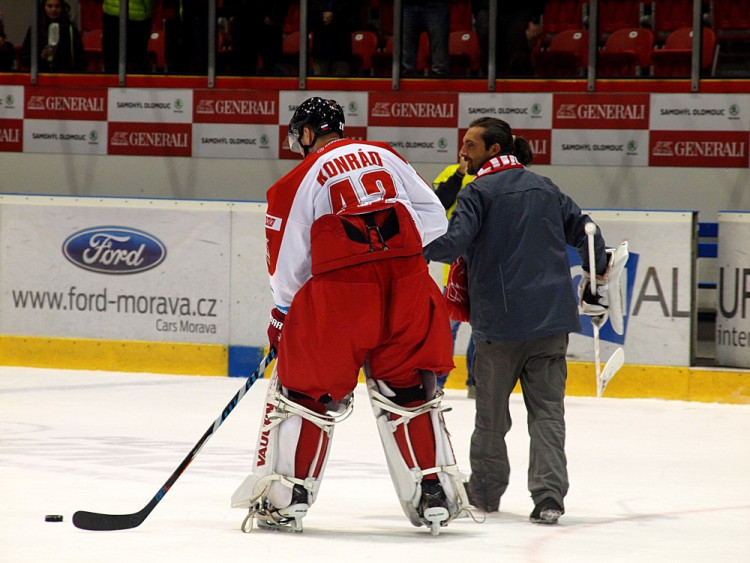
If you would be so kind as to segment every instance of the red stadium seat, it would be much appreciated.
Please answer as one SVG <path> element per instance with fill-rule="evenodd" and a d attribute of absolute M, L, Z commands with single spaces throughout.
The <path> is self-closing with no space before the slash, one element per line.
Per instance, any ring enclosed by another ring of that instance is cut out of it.
<path fill-rule="evenodd" d="M 719 41 L 726 40 L 740 40 L 744 41 L 750 39 L 750 0 L 715 0 L 710 4 L 712 5 L 713 27 Z"/>
<path fill-rule="evenodd" d="M 627 28 L 616 30 L 607 40 L 603 48 L 598 55 L 598 72 L 601 77 L 613 77 L 647 75 L 650 67 L 651 57 L 654 47 L 654 36 L 650 30 L 643 28 Z"/>
<path fill-rule="evenodd" d="M 608 39 L 616 30 L 635 28 L 639 27 L 640 9 L 640 2 L 637 0 L 608 0 L 606 1 L 600 1 L 598 5 L 599 15 L 599 38 L 600 44 Z"/>
<path fill-rule="evenodd" d="M 352 33 L 352 43 L 353 65 L 352 70 L 354 74 L 371 74 L 373 70 L 372 56 L 377 52 L 378 40 L 377 34 L 372 31 L 363 30 Z"/>
<path fill-rule="evenodd" d="M 429 74 L 431 70 L 431 59 L 429 39 L 428 35 L 425 31 L 420 34 L 420 39 L 418 44 L 418 48 L 416 66 L 417 73 Z"/>
<path fill-rule="evenodd" d="M 653 26 L 653 30 L 655 34 L 655 40 L 660 44 L 664 42 L 670 33 L 684 27 L 692 27 L 693 21 L 693 0 L 652 0 L 651 5 Z"/>
<path fill-rule="evenodd" d="M 102 31 L 100 28 L 87 31 L 82 33 L 82 41 L 84 48 L 84 52 L 87 63 L 87 72 L 103 72 L 102 39 Z"/>
<path fill-rule="evenodd" d="M 163 31 L 153 31 L 150 36 L 148 44 L 148 52 L 152 66 L 152 72 L 166 72 L 165 41 L 165 35 Z"/>
<path fill-rule="evenodd" d="M 543 40 L 543 44 L 549 44 L 552 38 L 561 32 L 567 30 L 575 30 L 582 29 L 584 25 L 584 6 L 585 2 L 582 0 L 549 0 L 545 3 L 542 21 L 545 36 Z"/>
<path fill-rule="evenodd" d="M 654 76 L 690 76 L 692 63 L 692 52 L 693 32 L 691 27 L 685 27 L 671 33 L 667 38 L 664 48 L 653 51 L 651 59 Z M 708 71 L 713 76 L 712 69 L 716 51 L 716 36 L 711 28 L 703 28 L 701 67 L 702 72 Z"/>
<path fill-rule="evenodd" d="M 462 75 L 474 75 L 479 73 L 480 69 L 480 48 L 478 38 L 476 32 L 472 31 L 455 31 L 450 33 L 449 40 L 449 55 L 451 74 L 455 76 Z"/>
<path fill-rule="evenodd" d="M 470 0 L 456 0 L 450 3 L 450 32 L 463 31 L 471 31 L 472 29 L 473 15 Z"/>
<path fill-rule="evenodd" d="M 589 35 L 587 30 L 575 29 L 577 30 L 565 30 L 560 32 L 552 38 L 548 49 L 535 52 L 532 57 L 537 76 L 554 77 L 571 77 L 583 75 L 588 64 L 588 39 Z"/>
<path fill-rule="evenodd" d="M 289 9 L 286 15 L 283 23 L 282 32 L 284 36 L 300 30 L 300 5 L 299 0 L 293 0 L 290 4 Z"/>

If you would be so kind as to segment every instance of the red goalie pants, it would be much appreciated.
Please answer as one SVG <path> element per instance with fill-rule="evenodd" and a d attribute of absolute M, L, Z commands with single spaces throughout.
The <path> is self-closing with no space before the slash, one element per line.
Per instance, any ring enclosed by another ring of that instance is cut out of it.
<path fill-rule="evenodd" d="M 354 390 L 361 367 L 367 362 L 370 376 L 376 380 L 382 380 L 394 389 L 415 387 L 421 384 L 420 370 L 447 373 L 453 368 L 453 343 L 446 306 L 439 288 L 432 279 L 422 255 L 374 261 L 313 276 L 296 294 L 285 321 L 279 348 L 277 371 L 281 383 L 287 388 L 317 400 L 326 394 L 338 401 Z M 434 437 L 429 415 L 421 415 L 408 424 L 419 467 L 434 467 L 435 450 Z M 308 469 L 317 448 L 319 429 L 309 422 L 304 421 L 297 451 L 298 478 L 309 477 Z M 401 448 L 408 465 L 414 466 L 406 448 Z M 304 405 L 322 411 L 322 403 Z M 403 437 L 397 434 L 398 443 L 403 445 Z"/>

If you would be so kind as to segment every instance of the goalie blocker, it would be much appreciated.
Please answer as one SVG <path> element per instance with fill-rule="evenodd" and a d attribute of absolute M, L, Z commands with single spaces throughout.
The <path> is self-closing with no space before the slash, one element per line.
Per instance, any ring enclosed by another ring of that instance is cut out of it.
<path fill-rule="evenodd" d="M 274 371 L 268 390 L 263 421 L 258 438 L 253 470 L 232 496 L 232 507 L 250 509 L 242 525 L 242 531 L 251 532 L 254 519 L 260 527 L 296 532 L 302 532 L 302 519 L 316 499 L 327 461 L 335 424 L 347 418 L 352 410 L 352 396 L 326 404 L 306 398 L 290 398 Z M 465 478 L 458 470 L 442 415 L 449 407 L 442 404 L 442 392 L 437 389 L 434 373 L 423 372 L 423 384 L 417 388 L 394 390 L 385 384 L 367 377 L 368 394 L 374 411 L 390 474 L 403 510 L 413 525 L 429 527 L 433 536 L 470 505 L 463 484 Z M 425 441 L 420 439 L 425 430 L 433 432 L 435 466 L 422 468 L 418 466 L 416 453 Z M 299 458 L 311 458 L 312 462 L 304 471 L 306 477 L 300 478 Z"/>
<path fill-rule="evenodd" d="M 591 281 L 590 275 L 585 268 L 578 287 L 579 307 L 579 312 L 592 317 L 592 322 L 597 324 L 600 329 L 608 318 L 616 334 L 624 335 L 624 318 L 627 307 L 625 290 L 627 286 L 627 276 L 625 267 L 628 259 L 628 242 L 624 241 L 616 249 L 607 249 L 609 261 L 607 270 L 603 276 L 597 276 L 596 289 L 596 296 L 590 291 Z"/>

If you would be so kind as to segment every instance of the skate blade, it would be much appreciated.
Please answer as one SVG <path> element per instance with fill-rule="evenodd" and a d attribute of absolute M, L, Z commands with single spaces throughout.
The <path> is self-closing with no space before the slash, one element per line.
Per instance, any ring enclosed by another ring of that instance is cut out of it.
<path fill-rule="evenodd" d="M 448 510 L 443 507 L 432 507 L 434 508 L 429 508 L 424 511 L 423 518 L 426 524 L 430 529 L 432 535 L 436 536 L 439 534 L 441 526 L 447 525 L 450 515 Z"/>
<path fill-rule="evenodd" d="M 302 520 L 307 514 L 309 505 L 301 503 L 292 505 L 268 515 L 257 515 L 257 523 L 260 528 L 269 529 L 286 532 L 299 533 L 303 532 Z"/>

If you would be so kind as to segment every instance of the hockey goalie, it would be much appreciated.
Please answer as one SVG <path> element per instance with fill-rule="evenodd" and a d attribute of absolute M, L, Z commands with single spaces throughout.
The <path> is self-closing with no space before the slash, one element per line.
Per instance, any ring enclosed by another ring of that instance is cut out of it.
<path fill-rule="evenodd" d="M 467 508 L 468 501 L 443 418 L 446 407 L 434 375 L 452 370 L 452 340 L 446 306 L 422 255 L 422 247 L 445 232 L 447 225 L 444 209 L 430 187 L 400 155 L 387 144 L 344 139 L 344 112 L 337 102 L 316 97 L 304 101 L 296 110 L 289 125 L 289 148 L 303 156 L 302 162 L 269 189 L 266 223 L 267 259 L 274 302 L 268 332 L 270 346 L 278 350 L 278 361 L 268 389 L 252 471 L 232 497 L 232 506 L 249 509 L 242 527 L 247 532 L 256 524 L 260 527 L 302 532 L 302 520 L 317 499 L 336 425 L 352 411 L 352 394 L 363 368 L 369 397 L 389 469 L 403 511 L 414 526 L 427 526 L 434 536 Z"/>

